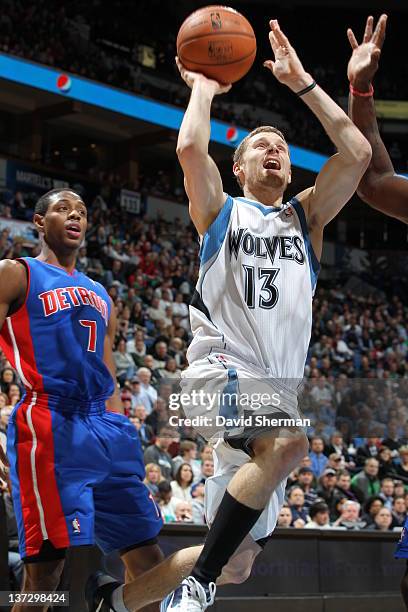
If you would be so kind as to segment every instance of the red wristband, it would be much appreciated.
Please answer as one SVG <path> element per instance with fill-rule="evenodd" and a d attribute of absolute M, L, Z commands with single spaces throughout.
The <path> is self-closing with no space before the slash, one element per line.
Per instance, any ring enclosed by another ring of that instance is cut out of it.
<path fill-rule="evenodd" d="M 374 93 L 374 89 L 372 84 L 370 84 L 369 91 L 367 92 L 362 92 L 352 86 L 351 82 L 350 84 L 350 91 L 352 95 L 359 97 L 373 97 Z"/>

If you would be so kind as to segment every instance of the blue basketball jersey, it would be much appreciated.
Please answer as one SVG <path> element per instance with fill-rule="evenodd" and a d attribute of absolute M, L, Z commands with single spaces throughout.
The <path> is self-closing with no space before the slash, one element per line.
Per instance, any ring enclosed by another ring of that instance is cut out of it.
<path fill-rule="evenodd" d="M 0 344 L 9 360 L 17 371 L 27 390 L 48 396 L 47 401 L 50 407 L 69 403 L 91 404 L 103 402 L 112 395 L 114 388 L 112 376 L 103 361 L 104 343 L 111 307 L 109 296 L 101 285 L 76 270 L 70 274 L 65 269 L 28 257 L 20 260 L 27 267 L 28 285 L 25 303 L 17 312 L 7 318 L 0 332 Z"/>

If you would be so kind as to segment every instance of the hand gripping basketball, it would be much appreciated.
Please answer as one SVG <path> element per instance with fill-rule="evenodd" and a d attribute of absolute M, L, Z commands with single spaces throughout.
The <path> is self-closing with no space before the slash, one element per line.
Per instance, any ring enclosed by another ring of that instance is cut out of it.
<path fill-rule="evenodd" d="M 195 81 L 199 79 L 208 85 L 208 87 L 213 88 L 214 95 L 226 93 L 231 89 L 232 85 L 230 84 L 225 85 L 217 82 L 217 81 L 207 78 L 203 74 L 187 70 L 180 61 L 178 57 L 176 57 L 175 60 L 181 76 L 187 85 L 191 88 L 193 87 Z"/>

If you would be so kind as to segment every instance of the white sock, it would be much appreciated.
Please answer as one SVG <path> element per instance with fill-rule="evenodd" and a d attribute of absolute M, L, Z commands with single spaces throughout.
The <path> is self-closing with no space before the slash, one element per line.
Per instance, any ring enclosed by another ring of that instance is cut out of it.
<path fill-rule="evenodd" d="M 128 608 L 125 606 L 124 602 L 123 593 L 124 585 L 121 585 L 114 590 L 111 596 L 111 603 L 115 611 L 116 612 L 129 612 Z"/>

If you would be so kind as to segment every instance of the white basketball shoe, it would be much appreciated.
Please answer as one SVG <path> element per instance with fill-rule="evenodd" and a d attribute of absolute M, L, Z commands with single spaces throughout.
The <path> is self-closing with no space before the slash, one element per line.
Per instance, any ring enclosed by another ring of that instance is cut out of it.
<path fill-rule="evenodd" d="M 193 577 L 189 576 L 183 580 L 181 584 L 162 601 L 160 607 L 160 612 L 203 612 L 214 603 L 216 588 L 215 583 L 210 583 L 207 589 Z"/>

